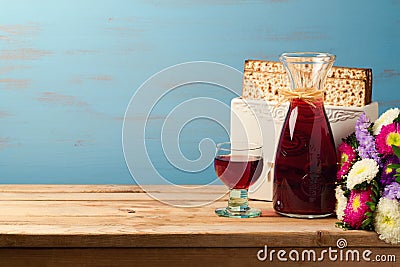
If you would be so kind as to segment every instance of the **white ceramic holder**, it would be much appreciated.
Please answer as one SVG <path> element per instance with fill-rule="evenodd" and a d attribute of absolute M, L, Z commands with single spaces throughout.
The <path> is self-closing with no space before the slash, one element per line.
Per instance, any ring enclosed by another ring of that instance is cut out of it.
<path fill-rule="evenodd" d="M 273 165 L 277 143 L 279 139 L 280 134 L 288 109 L 288 102 L 276 107 L 276 102 L 260 100 L 247 100 L 240 98 L 234 98 L 231 102 L 231 141 L 247 141 L 263 144 L 264 164 L 264 169 L 261 178 L 253 185 L 249 188 L 249 197 L 253 199 L 272 201 L 273 187 Z M 360 114 L 365 111 L 371 121 L 375 121 L 378 117 L 378 102 L 373 102 L 363 107 L 342 107 L 325 105 L 325 109 L 332 129 L 336 146 L 340 144 L 342 140 L 353 132 L 355 128 L 355 124 Z"/>

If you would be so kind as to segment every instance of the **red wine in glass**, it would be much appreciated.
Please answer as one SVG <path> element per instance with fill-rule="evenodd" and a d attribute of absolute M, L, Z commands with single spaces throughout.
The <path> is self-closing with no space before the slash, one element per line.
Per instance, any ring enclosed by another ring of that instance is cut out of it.
<path fill-rule="evenodd" d="M 263 161 L 262 157 L 250 156 L 249 157 L 243 156 L 222 155 L 215 157 L 214 164 L 215 170 L 218 177 L 223 183 L 231 189 L 247 189 L 253 184 L 257 181 L 261 174 L 263 167 Z"/>
<path fill-rule="evenodd" d="M 242 143 L 234 143 L 234 147 L 230 142 L 217 144 L 217 153 L 214 160 L 214 166 L 217 176 L 225 185 L 229 187 L 229 195 L 228 206 L 224 208 L 219 208 L 214 211 L 218 216 L 236 218 L 246 218 L 257 217 L 261 215 L 261 211 L 259 209 L 248 207 L 248 190 L 249 186 L 255 183 L 262 173 L 263 167 L 262 147 L 256 144 Z"/>

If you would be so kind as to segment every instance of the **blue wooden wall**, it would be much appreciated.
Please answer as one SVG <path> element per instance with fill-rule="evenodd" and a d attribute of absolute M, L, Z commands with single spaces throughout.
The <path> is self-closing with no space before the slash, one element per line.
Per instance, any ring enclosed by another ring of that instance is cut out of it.
<path fill-rule="evenodd" d="M 242 71 L 245 58 L 278 60 L 278 55 L 285 51 L 327 51 L 337 55 L 336 66 L 373 67 L 374 79 L 373 99 L 379 102 L 381 111 L 400 104 L 400 0 L 364 1 L 258 0 L 204 0 L 200 1 L 126 0 L 37 0 L 0 0 L 0 183 L 133 183 L 125 164 L 121 142 L 123 116 L 130 99 L 139 86 L 153 74 L 169 66 L 183 62 L 199 60 L 221 62 Z M 235 95 L 212 86 L 182 87 L 180 93 L 172 94 L 164 106 L 160 106 L 149 125 L 149 150 L 161 172 L 181 183 L 201 183 L 214 177 L 211 169 L 195 174 L 180 172 L 168 165 L 163 157 L 159 142 L 159 128 L 165 115 L 179 102 L 192 96 L 213 96 L 226 103 Z M 190 157 L 197 157 L 197 142 L 208 136 L 220 140 L 227 138 L 225 130 L 209 121 L 195 121 L 181 132 L 183 151 Z"/>

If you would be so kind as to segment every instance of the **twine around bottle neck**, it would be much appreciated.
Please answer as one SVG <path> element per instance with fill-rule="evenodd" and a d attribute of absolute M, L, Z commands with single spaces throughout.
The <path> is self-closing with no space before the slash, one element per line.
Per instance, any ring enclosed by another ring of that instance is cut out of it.
<path fill-rule="evenodd" d="M 279 89 L 279 95 L 284 97 L 278 101 L 278 102 L 275 107 L 279 107 L 283 102 L 288 102 L 294 99 L 300 99 L 315 108 L 316 106 L 314 103 L 320 99 L 324 100 L 324 90 L 310 90 L 310 88 L 298 88 L 293 90 L 289 89 Z"/>

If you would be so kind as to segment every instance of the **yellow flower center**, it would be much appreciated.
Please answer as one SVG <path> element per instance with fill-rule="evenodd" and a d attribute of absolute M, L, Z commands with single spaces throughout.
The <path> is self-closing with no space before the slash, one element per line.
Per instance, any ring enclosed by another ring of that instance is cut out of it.
<path fill-rule="evenodd" d="M 366 171 L 366 167 L 365 166 L 363 166 L 359 168 L 355 171 L 356 176 L 357 175 L 359 175 Z"/>
<path fill-rule="evenodd" d="M 399 146 L 400 146 L 400 134 L 396 132 L 391 132 L 393 133 L 388 134 L 386 141 L 387 145 L 392 146 L 392 145 Z"/>
<path fill-rule="evenodd" d="M 386 171 L 386 175 L 387 174 L 391 173 L 393 169 L 388 167 L 387 166 L 385 173 Z"/>
<path fill-rule="evenodd" d="M 356 212 L 359 208 L 361 206 L 360 197 L 358 194 L 354 199 L 352 205 L 353 211 Z"/>
<path fill-rule="evenodd" d="M 341 162 L 342 164 L 346 162 L 347 162 L 348 158 L 349 158 L 347 154 L 343 153 L 341 157 Z"/>
<path fill-rule="evenodd" d="M 387 225 L 392 226 L 394 225 L 394 221 L 392 217 L 386 216 L 384 216 L 382 220 L 382 224 L 383 223 Z"/>

